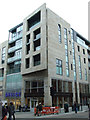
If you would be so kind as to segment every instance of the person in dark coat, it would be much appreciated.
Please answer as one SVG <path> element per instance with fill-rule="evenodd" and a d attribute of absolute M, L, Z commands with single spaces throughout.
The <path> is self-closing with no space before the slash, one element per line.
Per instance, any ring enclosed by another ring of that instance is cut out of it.
<path fill-rule="evenodd" d="M 5 105 L 3 106 L 2 107 L 2 119 L 0 120 L 3 120 L 6 115 L 7 117 L 7 109 Z"/>
<path fill-rule="evenodd" d="M 65 102 L 64 107 L 65 113 L 69 112 L 68 107 L 69 107 L 67 102 Z"/>
<path fill-rule="evenodd" d="M 78 107 L 76 102 L 74 102 L 74 107 L 75 113 L 77 113 Z"/>
<path fill-rule="evenodd" d="M 39 115 L 41 116 L 42 108 L 42 104 L 40 102 L 38 107 L 39 111 Z"/>
<path fill-rule="evenodd" d="M 13 116 L 13 120 L 15 120 L 15 114 L 14 116 L 15 110 L 15 108 L 12 102 L 10 102 L 10 104 L 8 108 L 9 116 L 9 120 L 12 120 L 12 116 Z"/>
<path fill-rule="evenodd" d="M 34 114 L 38 116 L 39 107 L 37 103 L 36 106 L 36 114 Z"/>

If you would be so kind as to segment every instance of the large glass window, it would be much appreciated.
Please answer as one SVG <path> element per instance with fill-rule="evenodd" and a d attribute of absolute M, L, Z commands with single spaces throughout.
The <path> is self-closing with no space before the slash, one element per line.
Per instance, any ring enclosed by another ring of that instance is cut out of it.
<path fill-rule="evenodd" d="M 80 55 L 78 56 L 79 62 L 79 71 L 80 79 L 82 79 L 82 75 L 81 64 L 81 59 Z"/>
<path fill-rule="evenodd" d="M 87 80 L 87 69 L 85 69 L 85 80 Z"/>
<path fill-rule="evenodd" d="M 5 55 L 6 47 L 3 47 L 2 50 L 2 65 L 5 61 Z"/>
<path fill-rule="evenodd" d="M 40 54 L 36 54 L 38 55 L 33 56 L 34 64 L 34 66 L 40 65 L 41 61 L 40 58 Z"/>
<path fill-rule="evenodd" d="M 58 59 L 56 59 L 56 74 L 62 75 L 62 60 Z"/>
<path fill-rule="evenodd" d="M 66 61 L 66 74 L 68 78 L 69 76 L 69 66 L 68 53 L 68 47 L 67 34 L 67 30 L 68 29 L 64 28 L 64 36 L 65 48 Z"/>
<path fill-rule="evenodd" d="M 38 29 L 34 31 L 34 42 L 33 40 L 34 47 L 34 51 L 40 50 L 41 42 L 41 29 L 39 27 Z"/>
<path fill-rule="evenodd" d="M 61 27 L 59 23 L 58 25 L 58 29 L 59 39 L 59 43 L 61 43 Z"/>
<path fill-rule="evenodd" d="M 74 80 L 76 80 L 76 67 L 75 54 L 74 41 L 74 32 L 71 28 L 71 34 L 72 46 L 72 50 L 73 60 L 73 64 L 74 76 Z"/>

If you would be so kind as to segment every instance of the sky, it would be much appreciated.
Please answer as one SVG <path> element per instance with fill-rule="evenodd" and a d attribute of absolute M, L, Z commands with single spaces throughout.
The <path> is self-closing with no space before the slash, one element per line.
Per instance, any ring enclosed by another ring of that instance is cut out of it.
<path fill-rule="evenodd" d="M 47 8 L 51 9 L 54 12 L 69 23 L 73 29 L 80 33 L 81 35 L 87 39 L 88 39 L 88 4 L 89 0 L 1 0 L 0 3 L 0 43 L 4 42 L 4 41 L 8 40 L 9 30 L 10 29 L 14 27 L 20 23 L 24 21 L 22 20 L 26 17 L 43 4 L 46 3 Z"/>

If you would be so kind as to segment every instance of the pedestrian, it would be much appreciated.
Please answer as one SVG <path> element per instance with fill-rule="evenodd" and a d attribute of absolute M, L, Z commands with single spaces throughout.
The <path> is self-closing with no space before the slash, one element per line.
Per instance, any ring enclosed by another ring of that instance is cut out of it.
<path fill-rule="evenodd" d="M 64 107 L 65 113 L 67 113 L 69 111 L 68 108 L 69 107 L 67 102 L 65 102 Z"/>
<path fill-rule="evenodd" d="M 0 120 L 7 120 L 7 109 L 5 105 L 5 103 L 2 107 L 2 119 Z"/>
<path fill-rule="evenodd" d="M 74 109 L 76 114 L 78 110 L 77 106 L 77 103 L 75 101 L 74 103 Z"/>
<path fill-rule="evenodd" d="M 39 111 L 39 115 L 41 116 L 42 108 L 42 104 L 40 102 L 38 107 Z"/>
<path fill-rule="evenodd" d="M 36 114 L 34 114 L 38 116 L 39 114 L 38 115 L 39 107 L 37 103 L 36 106 Z"/>
<path fill-rule="evenodd" d="M 11 103 L 10 101 L 10 104 L 8 108 L 9 115 L 9 119 L 7 120 L 12 120 L 12 116 L 13 116 L 13 120 L 15 120 L 15 108 L 12 101 Z"/>
<path fill-rule="evenodd" d="M 21 103 L 19 106 L 19 112 L 21 112 Z"/>

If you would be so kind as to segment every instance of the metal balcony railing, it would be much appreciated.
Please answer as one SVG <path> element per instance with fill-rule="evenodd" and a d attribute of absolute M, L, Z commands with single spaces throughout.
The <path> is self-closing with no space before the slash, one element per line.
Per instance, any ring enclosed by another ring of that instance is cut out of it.
<path fill-rule="evenodd" d="M 9 58 L 8 59 L 8 63 L 11 63 L 17 60 L 21 59 L 21 55 L 17 56 L 16 56 Z"/>
<path fill-rule="evenodd" d="M 20 44 L 20 45 L 12 47 L 8 49 L 8 53 L 14 52 L 15 51 L 20 48 L 22 48 L 22 44 Z"/>
<path fill-rule="evenodd" d="M 9 43 L 13 43 L 14 42 L 18 39 L 22 37 L 22 31 L 19 35 L 18 32 L 15 37 L 14 37 L 9 40 Z"/>

